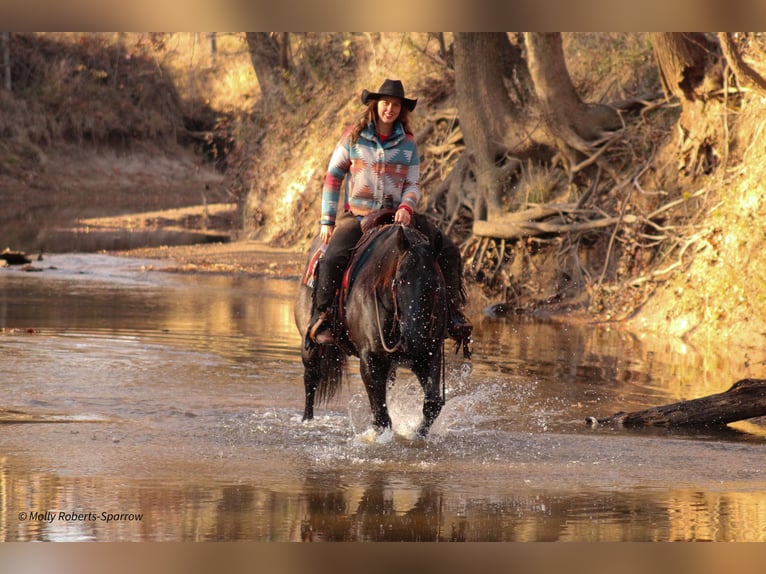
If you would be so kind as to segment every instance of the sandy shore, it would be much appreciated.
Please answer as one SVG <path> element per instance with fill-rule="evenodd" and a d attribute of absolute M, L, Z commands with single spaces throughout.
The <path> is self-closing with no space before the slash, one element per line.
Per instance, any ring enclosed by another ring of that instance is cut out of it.
<path fill-rule="evenodd" d="M 303 251 L 272 247 L 258 241 L 238 241 L 229 243 L 215 243 L 142 248 L 125 251 L 111 252 L 112 255 L 149 259 L 170 260 L 175 264 L 163 267 L 163 271 L 175 272 L 234 273 L 241 273 L 254 276 L 296 279 L 302 274 L 304 263 Z"/>

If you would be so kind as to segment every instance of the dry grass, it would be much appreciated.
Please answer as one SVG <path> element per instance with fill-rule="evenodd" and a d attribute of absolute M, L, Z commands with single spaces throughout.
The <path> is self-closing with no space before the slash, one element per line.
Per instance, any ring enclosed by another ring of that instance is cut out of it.
<path fill-rule="evenodd" d="M 646 33 L 590 32 L 592 33 L 564 33 L 564 49 L 568 69 L 578 92 L 585 101 L 594 102 L 609 102 L 626 99 L 637 94 L 647 94 L 654 90 L 658 79 L 658 74 L 651 46 L 648 41 Z"/>
<path fill-rule="evenodd" d="M 218 112 L 229 113 L 248 112 L 257 100 L 260 92 L 244 38 L 243 33 L 218 33 L 214 35 L 205 33 L 176 33 L 172 34 L 128 34 L 126 41 L 135 50 L 149 54 L 158 65 L 169 73 L 175 86 L 187 101 L 202 102 Z"/>
<path fill-rule="evenodd" d="M 13 156 L 24 155 L 24 150 L 65 143 L 112 148 L 128 148 L 138 140 L 173 140 L 183 124 L 179 97 L 174 85 L 165 77 L 157 73 L 154 63 L 141 55 L 133 56 L 97 36 L 86 35 L 68 38 L 27 34 L 15 34 L 11 43 L 13 94 L 3 94 L 3 112 L 0 116 L 0 131 L 8 144 L 8 154 L 0 160 L 0 172 L 13 173 L 26 166 L 15 164 Z"/>
<path fill-rule="evenodd" d="M 705 218 L 685 233 L 690 246 L 687 264 L 656 292 L 643 311 L 630 324 L 642 330 L 680 337 L 697 344 L 717 347 L 735 345 L 761 350 L 766 347 L 766 234 L 762 223 L 766 217 L 766 166 L 763 161 L 763 150 L 766 146 L 766 108 L 759 98 L 749 98 L 737 120 L 735 128 L 740 148 L 738 152 L 740 159 L 736 164 L 705 181 L 709 209 Z"/>

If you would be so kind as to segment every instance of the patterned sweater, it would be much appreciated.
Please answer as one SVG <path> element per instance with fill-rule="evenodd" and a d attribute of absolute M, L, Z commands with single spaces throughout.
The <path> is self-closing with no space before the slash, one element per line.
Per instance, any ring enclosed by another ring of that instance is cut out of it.
<path fill-rule="evenodd" d="M 345 176 L 349 175 L 348 195 L 345 199 L 343 208 L 351 211 L 356 215 L 365 215 L 381 206 L 384 196 L 392 195 L 394 207 L 405 204 L 414 210 L 420 197 L 419 177 L 420 171 L 420 161 L 414 136 L 405 133 L 400 122 L 396 122 L 392 134 L 381 143 L 371 122 L 361 133 L 356 143 L 351 143 L 352 128 L 347 129 L 342 136 L 331 157 L 322 191 L 320 225 L 334 225 L 338 209 L 341 185 Z"/>

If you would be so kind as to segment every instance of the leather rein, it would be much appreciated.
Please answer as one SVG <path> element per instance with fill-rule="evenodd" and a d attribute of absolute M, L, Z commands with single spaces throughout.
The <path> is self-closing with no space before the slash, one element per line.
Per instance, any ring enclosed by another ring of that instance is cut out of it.
<path fill-rule="evenodd" d="M 383 349 L 388 353 L 394 353 L 400 349 L 402 343 L 401 338 L 392 346 L 388 345 L 384 334 L 380 317 L 378 297 L 376 292 L 375 301 L 375 306 L 378 331 Z M 391 283 L 391 290 L 394 312 L 392 333 L 396 331 L 396 326 L 401 324 L 398 301 L 396 279 L 395 277 Z M 437 300 L 434 298 L 432 307 L 429 316 L 428 336 L 432 336 L 436 321 L 436 312 Z M 408 254 L 409 250 L 400 253 L 396 267 L 397 271 L 403 258 Z M 441 276 L 441 271 L 437 266 L 437 271 Z"/>

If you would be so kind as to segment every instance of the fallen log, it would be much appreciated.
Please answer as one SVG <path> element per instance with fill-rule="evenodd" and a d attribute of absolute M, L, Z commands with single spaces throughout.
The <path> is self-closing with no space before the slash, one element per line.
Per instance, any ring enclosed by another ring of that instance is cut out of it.
<path fill-rule="evenodd" d="M 593 210 L 580 208 L 576 203 L 547 203 L 533 206 L 521 211 L 496 215 L 489 221 L 475 220 L 473 224 L 473 235 L 483 237 L 490 237 L 509 240 L 532 236 L 547 234 L 559 234 L 584 231 L 606 227 L 622 223 L 632 224 L 638 220 L 634 214 L 627 214 L 620 217 L 601 217 Z"/>
<path fill-rule="evenodd" d="M 31 263 L 31 261 L 25 253 L 17 251 L 12 251 L 7 248 L 0 253 L 0 260 L 6 261 L 8 265 L 21 265 Z"/>
<path fill-rule="evenodd" d="M 560 234 L 587 231 L 624 223 L 631 224 L 638 220 L 636 216 L 629 214 L 622 217 L 605 217 L 596 219 L 566 223 L 560 223 L 556 221 L 526 221 L 522 220 L 512 221 L 508 220 L 500 221 L 486 221 L 476 220 L 473 224 L 473 235 L 483 237 L 490 237 L 509 240 L 546 234 Z"/>
<path fill-rule="evenodd" d="M 766 416 L 766 379 L 742 379 L 734 384 L 727 391 L 691 400 L 687 400 L 630 413 L 620 412 L 606 418 L 586 417 L 586 423 L 593 428 L 600 425 L 637 428 L 649 426 L 654 427 L 675 427 L 698 428 L 722 427 L 732 422 L 757 417 Z"/>

